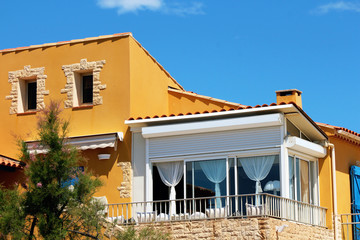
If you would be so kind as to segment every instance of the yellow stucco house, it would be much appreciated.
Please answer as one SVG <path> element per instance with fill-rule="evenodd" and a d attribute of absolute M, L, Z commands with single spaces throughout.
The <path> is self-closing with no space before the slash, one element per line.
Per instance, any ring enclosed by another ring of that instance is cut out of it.
<path fill-rule="evenodd" d="M 307 239 L 331 239 L 345 237 L 345 232 L 341 227 L 339 214 L 351 212 L 351 201 L 349 173 L 346 169 L 355 164 L 359 154 L 358 135 L 346 132 L 347 139 L 354 136 L 354 142 L 342 142 L 338 128 L 323 124 L 317 124 L 302 110 L 301 92 L 296 89 L 277 91 L 277 103 L 260 105 L 252 107 L 200 95 L 187 91 L 133 38 L 131 32 L 104 36 L 10 49 L 0 50 L 0 100 L 1 131 L 0 148 L 0 181 L 7 186 L 22 181 L 22 163 L 17 161 L 19 152 L 14 136 L 20 136 L 26 139 L 31 151 L 42 152 L 36 146 L 36 120 L 40 110 L 47 106 L 51 100 L 59 101 L 63 110 L 62 116 L 71 121 L 69 141 L 79 149 L 88 160 L 87 167 L 106 184 L 95 194 L 108 203 L 106 218 L 119 223 L 151 224 L 171 232 L 174 238 L 194 239 L 199 237 L 224 239 L 239 238 L 271 239 L 297 237 Z M 346 184 L 346 195 L 336 189 Z"/>

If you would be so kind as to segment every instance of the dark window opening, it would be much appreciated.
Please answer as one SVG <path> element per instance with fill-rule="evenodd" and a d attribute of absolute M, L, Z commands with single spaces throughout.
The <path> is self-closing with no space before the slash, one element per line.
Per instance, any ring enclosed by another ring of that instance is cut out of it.
<path fill-rule="evenodd" d="M 82 77 L 82 91 L 83 99 L 82 103 L 93 103 L 93 75 L 87 75 Z"/>
<path fill-rule="evenodd" d="M 30 110 L 34 110 L 36 109 L 36 105 L 37 87 L 37 83 L 35 82 L 28 82 L 27 85 L 27 109 Z"/>

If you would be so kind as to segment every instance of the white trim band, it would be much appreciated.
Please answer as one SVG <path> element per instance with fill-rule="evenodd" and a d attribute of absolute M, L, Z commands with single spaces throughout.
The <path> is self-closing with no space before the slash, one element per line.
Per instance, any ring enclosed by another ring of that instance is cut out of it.
<path fill-rule="evenodd" d="M 286 147 L 289 149 L 312 156 L 317 158 L 321 158 L 325 157 L 327 153 L 326 148 L 325 148 L 318 144 L 293 136 L 290 136 L 286 138 L 285 143 Z"/>

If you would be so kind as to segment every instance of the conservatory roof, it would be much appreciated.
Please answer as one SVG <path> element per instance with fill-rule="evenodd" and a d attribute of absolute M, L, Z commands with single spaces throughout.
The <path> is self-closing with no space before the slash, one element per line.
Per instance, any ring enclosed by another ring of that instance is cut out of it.
<path fill-rule="evenodd" d="M 132 117 L 125 121 L 126 124 L 133 128 L 166 124 L 173 124 L 183 122 L 188 122 L 221 119 L 227 118 L 248 116 L 261 115 L 275 113 L 281 113 L 283 114 L 298 127 L 310 138 L 315 141 L 327 140 L 328 138 L 324 131 L 300 108 L 294 103 L 285 103 L 283 102 L 279 104 L 273 103 L 269 105 L 265 104 L 261 105 L 257 105 L 253 107 L 249 106 L 245 107 L 240 106 L 235 108 L 199 112 L 190 113 L 192 112 L 166 115 L 156 115 L 152 117 L 148 116 L 142 117 Z"/>

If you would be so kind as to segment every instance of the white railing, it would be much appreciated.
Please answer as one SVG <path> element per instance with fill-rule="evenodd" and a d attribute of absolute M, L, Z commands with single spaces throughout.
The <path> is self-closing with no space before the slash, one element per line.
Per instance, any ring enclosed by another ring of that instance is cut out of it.
<path fill-rule="evenodd" d="M 347 240 L 354 239 L 360 239 L 360 221 L 356 220 L 360 218 L 360 213 L 350 213 L 348 214 L 340 214 L 340 218 L 342 229 L 341 227 L 342 233 L 342 238 Z"/>
<path fill-rule="evenodd" d="M 119 224 L 170 221 L 195 220 L 204 219 L 227 218 L 264 217 L 271 217 L 324 227 L 326 226 L 326 208 L 321 207 L 273 195 L 262 193 L 264 194 L 254 194 L 214 197 L 209 197 L 158 201 L 138 202 L 129 203 L 109 204 L 107 206 L 108 211 L 107 216 L 109 220 L 115 221 Z"/>

